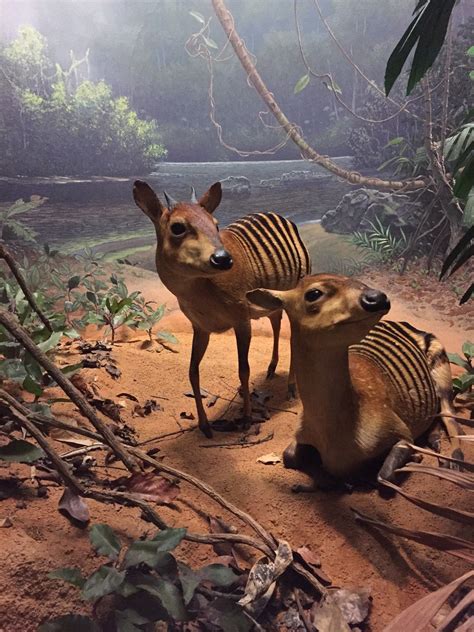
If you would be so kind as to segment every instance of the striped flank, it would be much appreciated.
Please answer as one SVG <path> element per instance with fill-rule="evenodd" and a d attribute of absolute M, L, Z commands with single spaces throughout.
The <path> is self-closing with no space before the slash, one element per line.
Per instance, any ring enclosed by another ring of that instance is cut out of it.
<path fill-rule="evenodd" d="M 437 361 L 436 354 L 429 351 L 434 342 L 442 348 L 438 341 L 432 336 L 416 329 L 407 323 L 387 321 L 382 321 L 375 326 L 361 342 L 350 347 L 351 352 L 368 358 L 372 361 L 382 370 L 392 383 L 407 413 L 414 419 L 422 419 L 437 413 L 439 405 L 437 389 L 431 364 Z"/>
<path fill-rule="evenodd" d="M 311 269 L 310 257 L 294 223 L 274 213 L 258 213 L 246 216 L 231 224 L 225 229 L 234 234 L 247 255 L 252 267 L 258 287 L 283 290 L 293 288 L 303 276 L 310 273 Z"/>

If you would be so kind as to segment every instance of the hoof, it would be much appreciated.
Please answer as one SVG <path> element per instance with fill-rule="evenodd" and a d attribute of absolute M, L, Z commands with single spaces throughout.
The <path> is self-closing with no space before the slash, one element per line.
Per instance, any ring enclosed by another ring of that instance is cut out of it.
<path fill-rule="evenodd" d="M 287 400 L 291 401 L 292 400 L 296 399 L 297 395 L 297 391 L 295 383 L 288 384 L 287 393 Z"/>
<path fill-rule="evenodd" d="M 202 423 L 198 423 L 200 431 L 204 434 L 205 437 L 209 439 L 213 438 L 213 433 L 210 425 L 208 422 Z"/>
<path fill-rule="evenodd" d="M 321 460 L 318 452 L 313 446 L 302 444 L 298 444 L 295 440 L 286 448 L 283 454 L 283 463 L 285 468 L 298 470 L 308 472 L 308 471 L 312 472 L 321 465 Z"/>
<path fill-rule="evenodd" d="M 275 365 L 270 364 L 268 367 L 266 377 L 266 379 L 271 379 L 275 377 L 276 367 Z"/>

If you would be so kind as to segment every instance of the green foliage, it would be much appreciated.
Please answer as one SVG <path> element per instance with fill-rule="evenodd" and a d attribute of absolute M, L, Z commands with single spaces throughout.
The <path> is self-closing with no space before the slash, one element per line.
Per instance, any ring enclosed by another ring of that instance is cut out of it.
<path fill-rule="evenodd" d="M 406 177 L 413 177 L 425 172 L 429 165 L 426 149 L 422 147 L 415 148 L 406 138 L 400 136 L 390 140 L 385 146 L 384 149 L 396 147 L 397 154 L 384 162 L 377 170 L 382 171 L 389 167 L 393 167 L 393 175 L 401 178 Z"/>
<path fill-rule="evenodd" d="M 13 440 L 0 448 L 0 461 L 24 463 L 31 463 L 43 457 L 44 455 L 43 451 L 34 445 L 24 440 Z"/>
<path fill-rule="evenodd" d="M 443 265 L 440 275 L 441 280 L 445 275 L 450 276 L 466 263 L 471 258 L 474 256 L 474 225 L 469 228 L 448 255 Z M 474 294 L 474 283 L 472 283 L 460 299 L 460 304 L 467 302 Z"/>
<path fill-rule="evenodd" d="M 373 222 L 368 222 L 370 228 L 366 231 L 355 231 L 350 238 L 351 243 L 360 248 L 368 250 L 381 260 L 385 262 L 390 262 L 395 260 L 406 248 L 408 244 L 406 236 L 402 228 L 398 228 L 399 236 L 396 236 L 390 226 L 384 226 L 377 216 Z"/>
<path fill-rule="evenodd" d="M 474 226 L 474 123 L 467 123 L 459 128 L 456 132 L 446 140 L 445 147 L 445 158 L 447 162 L 451 164 L 455 183 L 454 190 L 454 194 L 464 203 L 463 222 L 464 226 L 469 227 Z"/>
<path fill-rule="evenodd" d="M 33 28 L 29 26 L 20 28 L 19 37 L 0 53 L 0 61 L 4 60 L 8 71 L 10 90 L 14 85 L 14 101 L 21 114 L 17 121 L 20 129 L 11 130 L 12 137 L 21 136 L 22 141 L 10 147 L 12 166 L 14 173 L 40 175 L 68 175 L 79 174 L 124 175 L 150 170 L 159 158 L 166 153 L 162 145 L 156 121 L 142 119 L 130 106 L 127 97 L 114 97 L 110 86 L 103 81 L 95 82 L 79 76 L 77 66 L 73 61 L 74 72 L 64 70 L 56 63 L 56 74 L 46 72 L 55 65 L 48 56 L 45 38 Z M 71 76 L 77 77 L 73 83 Z"/>
<path fill-rule="evenodd" d="M 467 341 L 462 345 L 462 351 L 463 357 L 458 354 L 454 354 L 448 353 L 448 357 L 450 362 L 462 368 L 465 372 L 453 379 L 453 387 L 456 393 L 472 393 L 474 385 L 474 343 Z"/>
<path fill-rule="evenodd" d="M 67 582 L 80 589 L 82 597 L 94 603 L 106 595 L 115 595 L 118 599 L 113 614 L 117 631 L 139 631 L 160 620 L 175 625 L 180 622 L 206 619 L 212 610 L 212 623 L 222 630 L 250 630 L 251 623 L 240 606 L 222 594 L 237 584 L 239 577 L 229 567 L 219 564 L 212 564 L 196 570 L 177 560 L 172 552 L 179 545 L 186 533 L 186 529 L 167 529 L 159 532 L 151 540 L 136 540 L 124 551 L 117 535 L 105 524 L 93 526 L 89 532 L 91 543 L 97 552 L 108 557 L 110 561 L 102 565 L 85 579 L 79 569 L 67 568 L 57 570 L 49 574 L 50 578 Z M 219 589 L 221 596 L 196 597 L 202 582 Z M 57 619 L 47 623 L 41 628 L 46 631 L 60 629 L 46 626 L 56 625 Z M 90 629 L 103 629 L 96 623 L 90 620 Z M 67 618 L 61 618 L 68 623 Z"/>
<path fill-rule="evenodd" d="M 407 95 L 411 92 L 414 87 L 423 77 L 427 71 L 432 65 L 439 53 L 444 42 L 449 22 L 456 0 L 419 0 L 414 11 L 414 18 L 393 51 L 387 63 L 385 77 L 385 91 L 388 96 L 405 63 L 413 49 L 415 50 L 411 63 L 410 72 L 407 87 Z"/>
<path fill-rule="evenodd" d="M 31 242 L 35 241 L 36 233 L 23 222 L 15 218 L 20 215 L 38 208 L 47 201 L 47 198 L 34 195 L 33 194 L 28 202 L 21 199 L 17 200 L 10 206 L 4 209 L 0 209 L 0 240 L 7 240 L 16 238 Z"/>

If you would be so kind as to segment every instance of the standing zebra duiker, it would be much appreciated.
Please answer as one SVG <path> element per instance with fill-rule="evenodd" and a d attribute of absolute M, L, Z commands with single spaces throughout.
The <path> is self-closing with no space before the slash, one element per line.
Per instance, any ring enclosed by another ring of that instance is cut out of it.
<path fill-rule="evenodd" d="M 377 322 L 390 310 L 390 302 L 385 294 L 347 277 L 327 274 L 316 274 L 302 279 L 296 287 L 288 291 L 257 289 L 247 295 L 249 301 L 269 311 L 283 309 L 287 312 L 292 328 L 292 351 L 298 389 L 303 405 L 301 423 L 293 442 L 283 454 L 286 467 L 312 470 L 317 461 L 311 448 L 316 448 L 325 471 L 336 477 L 351 475 L 366 462 L 385 455 L 390 451 L 379 474 L 380 479 L 390 480 L 394 472 L 412 453 L 409 443 L 429 429 L 438 413 L 452 414 L 452 383 L 449 361 L 443 347 L 433 335 L 417 330 L 408 324 L 388 321 Z M 450 437 L 459 434 L 452 418 L 443 417 Z M 315 468 L 314 472 L 324 480 L 324 473 Z M 459 450 L 455 456 L 463 457 Z"/>
<path fill-rule="evenodd" d="M 136 181 L 133 190 L 135 202 L 154 224 L 157 238 L 156 265 L 158 273 L 165 286 L 177 297 L 181 309 L 191 322 L 194 331 L 189 374 L 197 409 L 200 430 L 209 438 L 213 435 L 203 406 L 200 388 L 199 366 L 207 348 L 211 333 L 234 329 L 237 342 L 239 373 L 245 421 L 251 421 L 251 402 L 249 388 L 249 371 L 248 354 L 251 337 L 250 319 L 262 316 L 259 308 L 251 308 L 245 296 L 247 291 L 260 287 L 283 290 L 293 288 L 303 276 L 310 272 L 310 258 L 294 224 L 274 213 L 259 213 L 246 216 L 219 232 L 217 220 L 212 215 L 222 198 L 221 183 L 214 183 L 198 202 L 193 189 L 191 202 L 176 202 L 165 193 L 166 209 L 146 182 Z M 274 334 L 273 352 L 266 376 L 273 377 L 278 361 L 278 347 L 282 310 L 278 308 L 268 314 Z M 289 391 L 294 392 L 294 381 L 290 366 Z"/>

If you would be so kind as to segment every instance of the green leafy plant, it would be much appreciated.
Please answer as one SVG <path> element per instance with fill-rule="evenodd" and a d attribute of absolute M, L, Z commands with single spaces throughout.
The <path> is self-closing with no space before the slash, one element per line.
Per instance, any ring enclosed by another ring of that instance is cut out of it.
<path fill-rule="evenodd" d="M 474 254 L 474 226 L 472 226 L 463 236 L 449 254 L 444 262 L 440 275 L 440 280 L 447 275 L 450 276 L 466 263 Z M 467 302 L 474 294 L 474 281 L 464 293 L 460 299 L 460 304 Z"/>
<path fill-rule="evenodd" d="M 474 381 L 474 343 L 467 341 L 462 345 L 462 351 L 463 357 L 458 354 L 448 353 L 449 362 L 462 368 L 466 371 L 453 379 L 453 387 L 456 393 L 464 393 L 473 391 Z"/>
<path fill-rule="evenodd" d="M 401 236 L 396 236 L 390 226 L 383 226 L 379 218 L 375 217 L 374 222 L 368 222 L 370 228 L 366 231 L 355 231 L 350 238 L 351 243 L 360 248 L 366 249 L 372 252 L 376 257 L 385 262 L 394 261 L 407 246 L 407 238 L 402 228 L 398 229 Z"/>
<path fill-rule="evenodd" d="M 151 539 L 137 540 L 125 549 L 113 530 L 107 524 L 96 524 L 89 531 L 91 544 L 96 553 L 109 559 L 86 578 L 78 568 L 61 568 L 49 574 L 50 578 L 66 582 L 80 589 L 83 599 L 97 604 L 105 595 L 113 598 L 107 623 L 120 632 L 137 632 L 148 628 L 149 624 L 163 621 L 175 626 L 192 621 L 203 623 L 210 620 L 216 628 L 225 631 L 250 630 L 252 623 L 239 605 L 230 591 L 239 584 L 239 576 L 230 567 L 220 564 L 212 564 L 196 570 L 176 558 L 173 552 L 187 534 L 185 528 L 170 528 L 159 532 Z M 71 626 L 77 619 L 77 615 L 68 615 L 45 623 L 39 628 L 39 632 L 51 632 Z M 100 624 L 87 617 L 81 616 L 79 623 L 90 627 L 73 629 L 103 630 Z"/>
<path fill-rule="evenodd" d="M 427 154 L 424 147 L 415 147 L 405 138 L 400 136 L 392 139 L 385 145 L 384 149 L 391 148 L 398 148 L 398 155 L 392 157 L 385 161 L 377 170 L 381 171 L 390 167 L 393 168 L 393 174 L 401 177 L 410 176 L 414 177 L 425 171 L 429 165 Z"/>
<path fill-rule="evenodd" d="M 16 200 L 12 205 L 7 208 L 0 211 L 0 240 L 8 240 L 12 238 L 20 239 L 31 242 L 35 241 L 36 234 L 35 231 L 16 218 L 18 216 L 32 210 L 36 209 L 47 201 L 47 198 L 36 195 L 32 195 L 29 201 L 25 201 L 21 199 Z"/>

